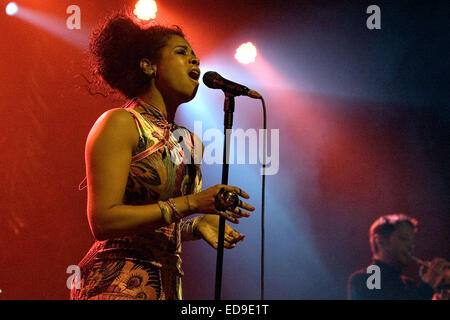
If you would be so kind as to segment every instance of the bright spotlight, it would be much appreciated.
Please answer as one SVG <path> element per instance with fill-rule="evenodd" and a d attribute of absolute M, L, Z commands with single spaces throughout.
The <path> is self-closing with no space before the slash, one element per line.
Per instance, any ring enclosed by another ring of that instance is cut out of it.
<path fill-rule="evenodd" d="M 10 2 L 6 7 L 6 13 L 11 16 L 16 14 L 17 13 L 19 9 L 16 3 L 14 2 Z"/>
<path fill-rule="evenodd" d="M 133 12 L 136 17 L 141 20 L 146 21 L 156 18 L 157 8 L 156 2 L 153 0 L 139 0 L 136 4 Z"/>
<path fill-rule="evenodd" d="M 237 61 L 244 64 L 254 63 L 257 55 L 257 50 L 255 46 L 250 42 L 249 42 L 242 44 L 236 51 L 235 57 Z"/>

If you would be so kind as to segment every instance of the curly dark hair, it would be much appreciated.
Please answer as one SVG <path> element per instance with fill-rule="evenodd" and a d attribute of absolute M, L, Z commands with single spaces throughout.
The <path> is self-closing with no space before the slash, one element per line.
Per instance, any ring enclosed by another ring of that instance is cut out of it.
<path fill-rule="evenodd" d="M 119 91 L 128 98 L 133 98 L 141 94 L 147 90 L 150 82 L 150 77 L 143 72 L 140 67 L 140 60 L 146 58 L 155 63 L 159 62 L 161 50 L 167 43 L 172 35 L 176 35 L 186 38 L 180 27 L 176 26 L 170 27 L 154 24 L 146 28 L 141 26 L 128 16 L 123 14 L 117 14 L 107 19 L 107 20 L 102 26 L 92 33 L 89 45 L 90 52 L 93 59 L 93 72 L 101 77 L 110 87 Z"/>

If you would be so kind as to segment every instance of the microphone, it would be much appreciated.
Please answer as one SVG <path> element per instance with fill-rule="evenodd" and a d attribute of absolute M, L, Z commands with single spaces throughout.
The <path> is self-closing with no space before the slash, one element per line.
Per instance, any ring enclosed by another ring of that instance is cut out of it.
<path fill-rule="evenodd" d="M 233 94 L 235 96 L 239 96 L 244 95 L 256 99 L 261 99 L 261 95 L 257 92 L 246 87 L 242 85 L 231 81 L 224 78 L 216 72 L 212 71 L 209 71 L 204 74 L 203 79 L 204 84 L 208 87 L 214 89 L 220 89 L 227 93 Z"/>

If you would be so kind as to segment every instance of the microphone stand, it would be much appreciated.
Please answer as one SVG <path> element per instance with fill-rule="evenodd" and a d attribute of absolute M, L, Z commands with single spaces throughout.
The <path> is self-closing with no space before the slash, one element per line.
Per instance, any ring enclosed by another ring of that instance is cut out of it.
<path fill-rule="evenodd" d="M 233 121 L 233 114 L 235 110 L 235 96 L 229 93 L 225 93 L 224 114 L 224 134 L 225 138 L 224 143 L 223 162 L 222 171 L 222 185 L 228 185 L 229 159 L 230 138 Z M 216 271 L 215 294 L 215 300 L 221 300 L 221 289 L 222 279 L 223 261 L 224 245 L 225 223 L 225 218 L 220 215 L 219 226 L 218 244 L 217 253 Z"/>

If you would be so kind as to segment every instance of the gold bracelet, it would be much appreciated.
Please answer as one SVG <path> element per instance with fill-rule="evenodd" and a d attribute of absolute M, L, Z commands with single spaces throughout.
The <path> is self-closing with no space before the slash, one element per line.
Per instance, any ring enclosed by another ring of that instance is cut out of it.
<path fill-rule="evenodd" d="M 160 208 L 163 218 L 167 225 L 171 225 L 172 223 L 172 210 L 170 206 L 165 202 L 161 201 L 158 201 L 158 204 Z"/>
<path fill-rule="evenodd" d="M 167 203 L 170 207 L 172 210 L 172 222 L 176 222 L 182 219 L 183 217 L 181 213 L 177 210 L 175 202 L 172 198 L 169 198 L 167 201 Z"/>

